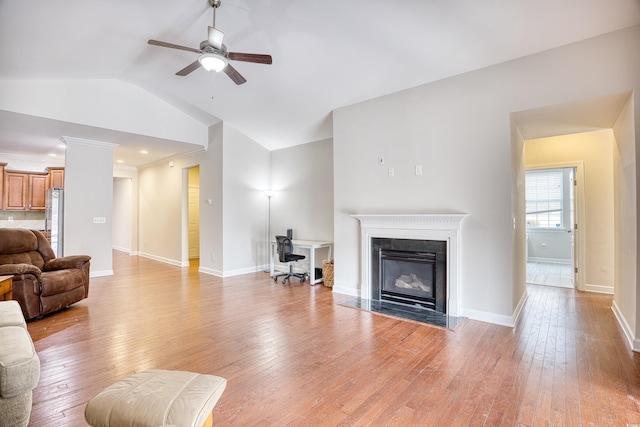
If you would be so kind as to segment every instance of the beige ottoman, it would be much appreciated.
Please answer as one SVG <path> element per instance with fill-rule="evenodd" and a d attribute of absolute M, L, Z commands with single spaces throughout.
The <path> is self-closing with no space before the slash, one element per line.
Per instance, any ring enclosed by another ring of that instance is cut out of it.
<path fill-rule="evenodd" d="M 119 427 L 123 426 L 152 427 L 170 426 L 183 427 L 212 426 L 212 410 L 225 389 L 227 381 L 222 377 L 182 371 L 160 370 L 150 370 L 135 374 L 113 384 L 102 391 L 90 400 L 85 409 L 85 419 L 92 427 Z"/>

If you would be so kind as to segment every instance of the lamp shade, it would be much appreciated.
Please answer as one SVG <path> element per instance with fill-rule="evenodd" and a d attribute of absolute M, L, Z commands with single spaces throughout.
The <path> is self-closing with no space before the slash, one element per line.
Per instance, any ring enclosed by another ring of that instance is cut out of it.
<path fill-rule="evenodd" d="M 218 72 L 224 69 L 228 63 L 228 60 L 224 56 L 213 53 L 204 53 L 199 56 L 198 60 L 204 69 L 211 72 L 212 71 Z"/>

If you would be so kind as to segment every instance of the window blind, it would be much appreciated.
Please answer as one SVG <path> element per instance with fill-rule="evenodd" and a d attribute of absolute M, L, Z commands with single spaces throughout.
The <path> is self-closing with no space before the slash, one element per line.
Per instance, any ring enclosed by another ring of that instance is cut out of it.
<path fill-rule="evenodd" d="M 525 175 L 525 203 L 527 227 L 554 229 L 562 228 L 563 209 L 563 171 L 558 169 L 551 169 L 549 170 L 527 171 Z"/>

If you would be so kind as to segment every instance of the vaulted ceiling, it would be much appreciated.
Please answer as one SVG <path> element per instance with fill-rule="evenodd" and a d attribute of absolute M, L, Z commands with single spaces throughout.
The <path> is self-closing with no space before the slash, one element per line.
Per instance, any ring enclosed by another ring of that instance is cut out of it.
<path fill-rule="evenodd" d="M 640 0 L 483 0 L 365 1 L 223 0 L 216 17 L 216 27 L 224 32 L 224 42 L 230 51 L 272 54 L 272 66 L 235 61 L 230 62 L 248 81 L 238 87 L 223 73 L 213 75 L 200 68 L 183 78 L 174 74 L 197 59 L 197 53 L 149 45 L 146 40 L 153 39 L 195 48 L 207 37 L 207 26 L 212 25 L 213 10 L 206 0 L 101 0 L 0 0 L 0 80 L 118 79 L 135 85 L 209 126 L 223 120 L 270 150 L 332 137 L 331 112 L 336 108 L 535 53 L 640 23 Z M 78 125 L 0 111 L 0 153 L 40 153 L 59 144 L 60 132 L 70 133 Z M 150 139 L 137 135 L 122 135 L 107 129 L 85 129 L 81 130 L 99 140 L 121 144 L 120 152 L 130 150 L 131 165 L 139 165 L 151 159 L 133 159 L 136 145 Z M 155 139 L 160 157 L 192 148 L 189 144 Z"/>

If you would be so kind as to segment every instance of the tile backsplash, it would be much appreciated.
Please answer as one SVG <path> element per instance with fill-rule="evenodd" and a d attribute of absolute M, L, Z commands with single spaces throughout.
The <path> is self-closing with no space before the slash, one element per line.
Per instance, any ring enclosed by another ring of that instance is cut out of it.
<path fill-rule="evenodd" d="M 8 211 L 0 210 L 0 228 L 23 228 L 40 230 L 44 230 L 45 214 L 43 211 Z"/>

